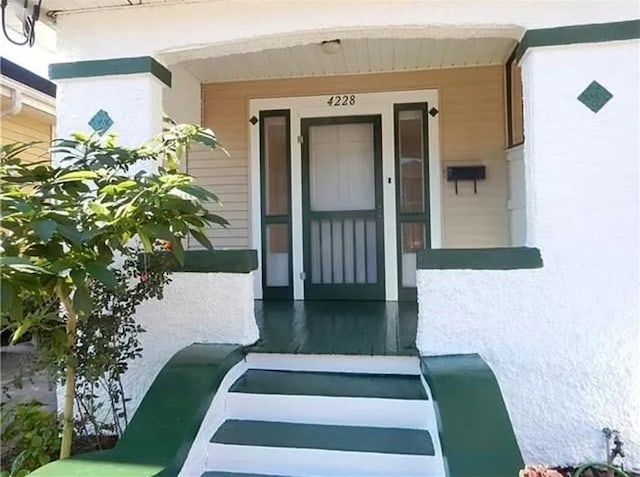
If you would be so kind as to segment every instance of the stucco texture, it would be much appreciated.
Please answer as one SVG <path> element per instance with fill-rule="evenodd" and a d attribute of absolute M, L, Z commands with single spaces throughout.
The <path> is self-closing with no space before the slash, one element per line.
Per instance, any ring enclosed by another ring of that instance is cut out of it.
<path fill-rule="evenodd" d="M 126 396 L 132 400 L 128 404 L 129 416 L 132 416 L 155 378 L 165 364 L 176 352 L 193 343 L 219 343 L 249 345 L 258 340 L 259 334 L 253 311 L 253 273 L 174 273 L 170 284 L 165 287 L 163 300 L 148 300 L 137 309 L 136 320 L 147 331 L 140 335 L 144 356 L 131 362 L 128 370 L 122 378 Z M 58 405 L 62 403 L 63 395 L 59 387 L 58 392 Z"/>
<path fill-rule="evenodd" d="M 638 129 L 639 79 L 638 40 L 614 43 L 533 49 L 523 59 L 525 111 L 525 159 L 527 198 L 527 245 L 540 248 L 545 266 L 537 270 L 423 270 L 418 273 L 420 319 L 416 344 L 423 354 L 478 352 L 488 361 L 499 381 L 526 461 L 554 464 L 575 463 L 587 460 L 606 460 L 605 441 L 601 431 L 605 426 L 620 430 L 629 466 L 640 466 L 640 184 Z M 594 79 L 613 93 L 613 98 L 596 114 L 576 99 Z"/>
<path fill-rule="evenodd" d="M 165 288 L 164 299 L 160 301 L 148 301 L 139 308 L 136 319 L 147 332 L 140 335 L 144 351 L 142 358 L 133 362 L 125 376 L 125 389 L 132 398 L 132 407 L 135 408 L 161 368 L 175 352 L 195 342 L 207 343 L 251 344 L 260 338 L 253 310 L 253 274 L 225 273 L 175 273 L 171 283 Z"/>

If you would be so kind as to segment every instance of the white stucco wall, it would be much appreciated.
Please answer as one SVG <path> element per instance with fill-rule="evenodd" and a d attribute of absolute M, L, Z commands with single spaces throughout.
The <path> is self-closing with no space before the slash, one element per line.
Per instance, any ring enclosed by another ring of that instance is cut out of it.
<path fill-rule="evenodd" d="M 508 197 L 507 206 L 509 217 L 510 245 L 513 247 L 519 247 L 525 245 L 526 241 L 526 190 L 524 156 L 524 149 L 523 144 L 509 149 L 505 153 L 507 164 L 508 188 Z"/>
<path fill-rule="evenodd" d="M 174 273 L 170 284 L 165 287 L 163 300 L 150 300 L 140 306 L 136 315 L 136 321 L 147 331 L 140 335 L 144 355 L 131 363 L 129 369 L 123 376 L 123 384 L 126 396 L 132 400 L 126 406 L 131 417 L 155 378 L 167 361 L 179 350 L 193 343 L 222 343 L 248 345 L 258 340 L 259 334 L 253 311 L 253 272 L 249 273 Z M 58 388 L 58 409 L 62 408 L 63 399 L 62 388 Z"/>
<path fill-rule="evenodd" d="M 201 116 L 202 109 L 201 102 L 201 84 L 196 78 L 183 68 L 177 65 L 169 67 L 172 75 L 172 84 L 171 88 L 165 88 L 163 92 L 163 101 L 164 113 L 168 115 L 175 121 L 179 123 L 201 124 L 202 119 Z"/>
<path fill-rule="evenodd" d="M 59 14 L 57 18 L 58 50 L 61 59 L 73 60 L 161 54 L 164 62 L 175 63 L 182 59 L 219 56 L 244 51 L 254 51 L 303 43 L 311 43 L 333 38 L 395 37 L 399 38 L 428 37 L 508 37 L 519 39 L 526 28 L 537 28 L 627 20 L 638 17 L 637 4 L 634 0 L 601 0 L 582 2 L 578 9 L 573 2 L 539 1 L 505 0 L 462 1 L 434 0 L 408 0 L 399 2 L 368 0 L 305 1 L 269 0 L 238 1 L 234 0 L 220 0 L 208 2 L 183 2 L 171 5 L 146 5 Z M 259 21 L 248 21 L 252 12 L 259 12 Z"/>
<path fill-rule="evenodd" d="M 602 427 L 620 429 L 629 465 L 640 466 L 640 185 L 639 110 L 639 41 L 622 42 L 536 49 L 528 51 L 522 62 L 525 106 L 525 163 L 527 187 L 527 245 L 540 248 L 545 267 L 537 270 L 492 271 L 450 270 L 418 271 L 420 316 L 417 343 L 422 354 L 479 352 L 496 372 L 526 461 L 557 464 L 606 459 Z M 613 98 L 596 114 L 575 99 L 595 79 L 613 93 Z"/>
<path fill-rule="evenodd" d="M 128 146 L 138 146 L 152 138 L 162 130 L 162 98 L 164 85 L 150 74 L 133 74 L 135 75 L 110 76 L 56 80 L 57 88 L 57 136 L 67 137 L 74 132 L 93 132 L 88 123 L 95 113 L 102 109 L 106 111 L 114 122 L 108 133 L 117 133 L 121 144 Z"/>

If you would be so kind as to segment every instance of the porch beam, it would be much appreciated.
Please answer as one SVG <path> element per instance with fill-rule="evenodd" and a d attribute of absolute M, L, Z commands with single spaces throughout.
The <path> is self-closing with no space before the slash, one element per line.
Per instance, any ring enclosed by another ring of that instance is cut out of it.
<path fill-rule="evenodd" d="M 171 87 L 172 81 L 171 71 L 151 56 L 142 56 L 140 57 L 103 59 L 97 60 L 59 63 L 54 63 L 49 66 L 49 75 L 52 80 L 93 77 L 125 75 L 147 73 L 152 75 L 168 87 Z"/>
<path fill-rule="evenodd" d="M 533 29 L 526 32 L 516 50 L 516 61 L 520 61 L 529 48 L 549 46 L 589 43 L 608 42 L 635 39 L 640 38 L 640 20 L 625 21 L 606 23 L 565 26 L 561 27 L 540 29 Z"/>

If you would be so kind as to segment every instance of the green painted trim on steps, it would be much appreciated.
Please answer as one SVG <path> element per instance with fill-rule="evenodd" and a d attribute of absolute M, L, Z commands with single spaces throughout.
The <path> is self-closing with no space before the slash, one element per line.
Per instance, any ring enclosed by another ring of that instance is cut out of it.
<path fill-rule="evenodd" d="M 421 357 L 421 366 L 422 372 L 431 390 L 435 404 L 441 445 L 448 477 L 514 477 L 525 466 L 498 383 L 492 371 L 479 355 L 474 354 Z"/>
<path fill-rule="evenodd" d="M 640 38 L 640 20 L 634 20 L 606 23 L 577 25 L 540 29 L 533 29 L 526 32 L 516 50 L 516 60 L 520 61 L 528 48 L 539 47 L 574 44 L 619 41 Z"/>
<path fill-rule="evenodd" d="M 203 419 L 226 373 L 246 355 L 243 348 L 237 345 L 215 344 L 193 344 L 176 353 L 162 369 L 149 389 L 121 439 L 112 450 L 85 454 L 49 464 L 30 474 L 34 477 L 173 477 L 177 476 L 185 460 Z"/>
<path fill-rule="evenodd" d="M 250 369 L 231 386 L 229 392 L 234 393 L 282 395 L 293 396 L 315 396 L 354 397 L 408 400 L 427 400 L 428 397 L 418 375 L 371 374 L 361 373 L 305 372 L 299 371 L 281 371 Z"/>
<path fill-rule="evenodd" d="M 315 449 L 356 452 L 368 452 L 388 454 L 435 456 L 433 443 L 429 432 L 425 430 L 413 429 L 356 426 L 328 425 L 248 420 L 226 420 L 212 437 L 210 442 L 217 444 L 306 449 Z"/>
<path fill-rule="evenodd" d="M 94 77 L 148 73 L 155 77 L 168 87 L 171 87 L 172 81 L 172 75 L 169 69 L 164 66 L 152 57 L 148 56 L 140 57 L 117 58 L 83 61 L 59 63 L 54 63 L 49 66 L 49 77 L 53 80 Z"/>
<path fill-rule="evenodd" d="M 220 471 L 210 471 L 201 475 L 201 477 L 289 477 L 282 475 L 265 474 L 245 473 L 240 473 Z"/>
<path fill-rule="evenodd" d="M 448 270 L 452 269 L 469 270 L 509 270 L 543 268 L 543 262 L 540 252 L 537 248 L 518 247 L 510 248 L 490 248 L 468 249 L 434 249 L 419 251 L 417 255 L 417 270 Z"/>

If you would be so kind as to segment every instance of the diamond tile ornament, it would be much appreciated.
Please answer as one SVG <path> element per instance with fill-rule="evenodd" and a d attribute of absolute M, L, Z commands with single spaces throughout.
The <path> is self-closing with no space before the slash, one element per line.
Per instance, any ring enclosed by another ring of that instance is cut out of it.
<path fill-rule="evenodd" d="M 433 117 L 435 117 L 439 112 L 439 110 L 434 107 L 433 107 L 429 110 L 429 114 Z"/>
<path fill-rule="evenodd" d="M 252 116 L 249 121 L 250 121 L 251 124 L 254 125 L 258 122 L 258 118 L 256 116 Z"/>
<path fill-rule="evenodd" d="M 113 120 L 112 120 L 107 112 L 101 109 L 90 119 L 88 123 L 91 128 L 96 132 L 101 135 L 105 133 L 113 124 Z"/>
<path fill-rule="evenodd" d="M 596 81 L 594 79 L 580 95 L 576 98 L 596 114 L 613 96 L 606 88 Z"/>

